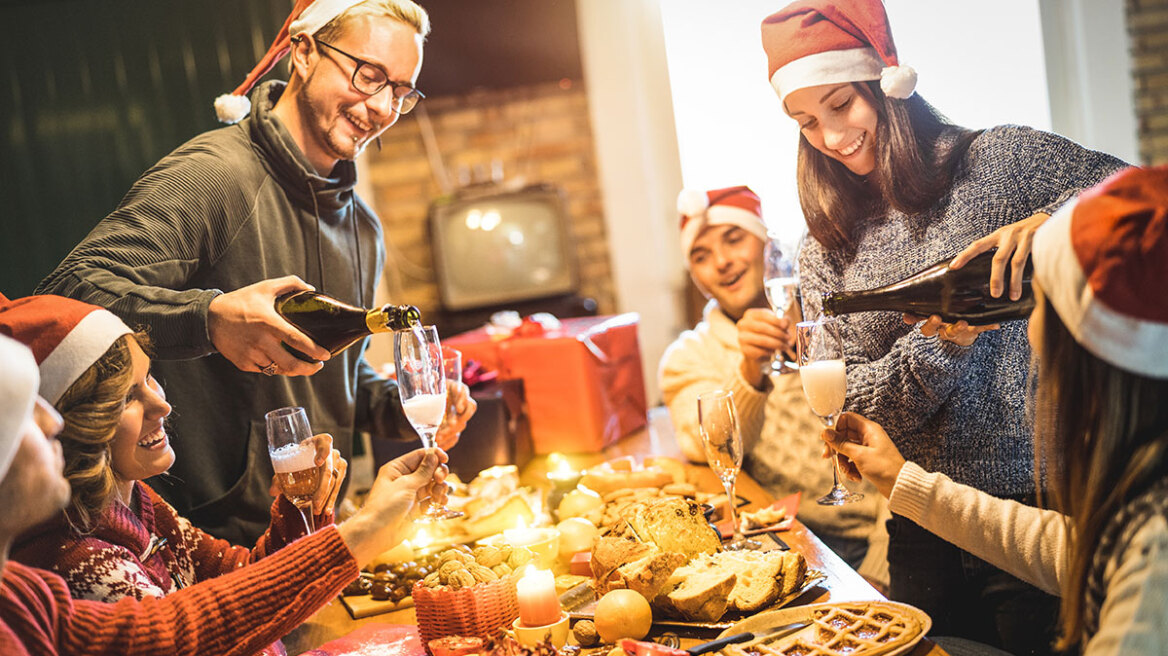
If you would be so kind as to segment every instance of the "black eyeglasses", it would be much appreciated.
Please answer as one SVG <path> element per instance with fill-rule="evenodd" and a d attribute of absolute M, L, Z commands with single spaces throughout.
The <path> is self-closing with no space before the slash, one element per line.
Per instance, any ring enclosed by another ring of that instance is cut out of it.
<path fill-rule="evenodd" d="M 373 96 L 387 87 L 391 88 L 392 101 L 391 105 L 393 110 L 399 114 L 408 114 L 425 95 L 410 84 L 391 81 L 384 69 L 377 65 L 354 56 L 326 42 L 316 39 L 316 43 L 332 50 L 354 61 L 357 65 L 352 75 L 351 82 L 354 88 L 365 95 Z"/>

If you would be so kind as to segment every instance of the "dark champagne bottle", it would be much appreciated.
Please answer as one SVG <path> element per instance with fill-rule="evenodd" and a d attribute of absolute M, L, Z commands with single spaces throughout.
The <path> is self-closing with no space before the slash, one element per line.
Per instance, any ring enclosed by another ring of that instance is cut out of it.
<path fill-rule="evenodd" d="M 827 316 L 869 311 L 891 311 L 925 317 L 938 314 L 945 322 L 954 323 L 963 320 L 972 325 L 986 325 L 1017 319 L 1027 318 L 1035 305 L 1031 288 L 1032 264 L 1028 261 L 1023 271 L 1022 294 L 1019 300 L 1013 301 L 1009 299 L 1010 269 L 1007 265 L 1003 295 L 996 298 L 990 295 L 990 275 L 995 249 L 980 254 L 959 269 L 949 269 L 949 258 L 898 282 L 883 287 L 861 291 L 839 291 L 824 294 L 822 309 Z"/>
<path fill-rule="evenodd" d="M 341 302 L 334 298 L 312 291 L 299 291 L 282 295 L 275 300 L 276 311 L 334 356 L 368 335 L 413 327 L 421 324 L 421 313 L 415 306 L 407 305 L 398 306 L 387 304 L 382 307 L 368 310 Z M 284 348 L 301 360 L 312 363 L 317 361 L 284 343 Z"/>

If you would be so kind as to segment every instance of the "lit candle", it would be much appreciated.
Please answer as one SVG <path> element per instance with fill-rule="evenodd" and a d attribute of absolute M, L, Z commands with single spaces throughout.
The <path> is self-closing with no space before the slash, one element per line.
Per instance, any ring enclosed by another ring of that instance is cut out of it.
<path fill-rule="evenodd" d="M 553 573 L 548 570 L 539 570 L 529 567 L 524 575 L 517 583 L 517 598 L 519 610 L 519 618 L 522 624 L 528 626 L 543 626 L 555 623 L 561 619 L 561 609 L 555 587 Z"/>

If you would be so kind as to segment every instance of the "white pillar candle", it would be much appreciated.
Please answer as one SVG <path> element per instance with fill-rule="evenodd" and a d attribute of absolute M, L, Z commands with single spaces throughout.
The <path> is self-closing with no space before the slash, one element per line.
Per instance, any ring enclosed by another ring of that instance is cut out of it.
<path fill-rule="evenodd" d="M 523 577 L 517 581 L 517 598 L 521 624 L 528 626 L 543 626 L 552 624 L 560 620 L 561 614 L 561 609 L 555 587 L 553 573 L 548 570 L 537 570 L 530 567 Z"/>

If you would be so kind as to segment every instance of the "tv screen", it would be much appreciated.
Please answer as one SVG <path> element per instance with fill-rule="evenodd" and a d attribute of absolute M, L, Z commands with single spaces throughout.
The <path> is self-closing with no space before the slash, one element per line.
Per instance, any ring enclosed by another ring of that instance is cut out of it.
<path fill-rule="evenodd" d="M 541 185 L 512 192 L 447 199 L 435 202 L 430 209 L 431 236 L 440 294 L 444 308 L 448 310 L 464 310 L 572 292 L 576 290 L 574 259 L 569 249 L 567 235 L 568 225 L 562 192 L 558 188 Z"/>

